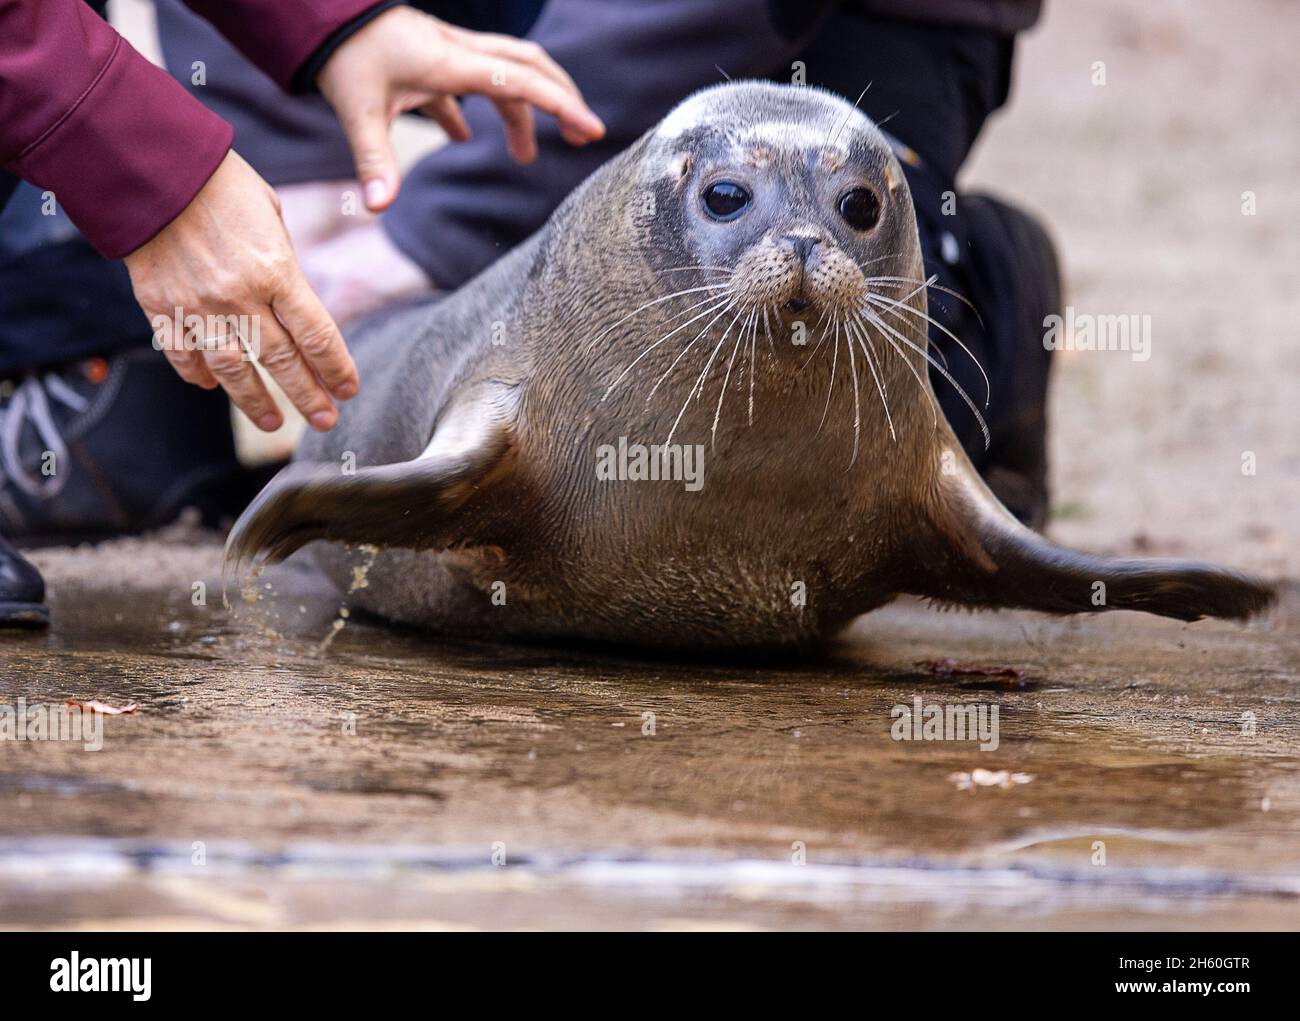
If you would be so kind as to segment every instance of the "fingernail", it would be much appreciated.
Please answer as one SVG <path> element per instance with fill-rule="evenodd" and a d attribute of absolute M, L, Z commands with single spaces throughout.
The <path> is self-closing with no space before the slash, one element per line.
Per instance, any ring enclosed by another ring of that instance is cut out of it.
<path fill-rule="evenodd" d="M 328 411 L 320 411 L 311 415 L 309 419 L 310 424 L 316 431 L 327 431 L 334 425 L 335 417 L 333 413 Z"/>
<path fill-rule="evenodd" d="M 387 198 L 388 190 L 386 184 L 381 178 L 374 178 L 364 183 L 364 194 L 367 205 L 372 206 L 382 203 Z"/>
<path fill-rule="evenodd" d="M 278 428 L 281 424 L 281 419 L 279 415 L 274 413 L 267 413 L 257 420 L 258 427 L 262 430 L 269 432 Z"/>
<path fill-rule="evenodd" d="M 355 382 L 349 381 L 339 385 L 332 393 L 338 399 L 343 400 L 347 400 L 355 396 L 358 391 L 358 386 Z"/>

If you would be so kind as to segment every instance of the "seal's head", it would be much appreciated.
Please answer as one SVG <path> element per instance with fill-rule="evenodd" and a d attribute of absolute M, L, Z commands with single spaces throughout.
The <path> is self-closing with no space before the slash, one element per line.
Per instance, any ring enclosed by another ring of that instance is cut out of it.
<path fill-rule="evenodd" d="M 716 282 L 726 273 L 738 302 L 768 311 L 786 323 L 850 313 L 866 299 L 870 276 L 913 277 L 921 270 L 914 215 L 903 173 L 885 137 L 865 115 L 838 96 L 811 86 L 786 86 L 763 82 L 736 82 L 705 89 L 680 103 L 647 139 L 639 186 L 655 198 L 646 205 L 657 224 L 652 263 L 668 276 L 666 287 L 681 287 L 683 267 L 700 267 L 700 279 Z"/>

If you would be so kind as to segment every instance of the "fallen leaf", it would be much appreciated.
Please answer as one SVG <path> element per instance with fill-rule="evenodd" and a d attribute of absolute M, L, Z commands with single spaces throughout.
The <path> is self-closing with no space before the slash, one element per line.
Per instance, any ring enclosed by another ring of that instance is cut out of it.
<path fill-rule="evenodd" d="M 105 715 L 113 715 L 132 714 L 138 711 L 138 704 L 133 702 L 121 707 L 110 705 L 97 700 L 82 700 L 66 699 L 64 705 Z"/>
<path fill-rule="evenodd" d="M 974 676 L 1003 678 L 1013 682 L 1021 682 L 1025 676 L 1022 670 L 1007 666 L 977 666 L 964 664 L 955 659 L 946 658 L 941 660 L 918 661 L 914 665 L 935 675 L 950 676 Z"/>

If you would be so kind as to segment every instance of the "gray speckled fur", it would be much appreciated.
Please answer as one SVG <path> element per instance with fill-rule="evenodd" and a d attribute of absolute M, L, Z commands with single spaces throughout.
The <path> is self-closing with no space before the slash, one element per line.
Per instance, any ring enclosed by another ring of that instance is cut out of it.
<path fill-rule="evenodd" d="M 536 235 L 446 300 L 384 313 L 351 337 L 364 385 L 331 434 L 308 436 L 297 459 L 336 464 L 351 450 L 359 466 L 395 464 L 420 455 L 449 407 L 488 395 L 507 410 L 513 460 L 461 506 L 435 550 L 385 549 L 348 602 L 391 619 L 446 632 L 487 637 L 581 638 L 653 645 L 757 646 L 814 642 L 903 591 L 979 605 L 1021 605 L 1062 612 L 1130 605 L 1188 617 L 1242 609 L 1236 602 L 1196 602 L 1225 572 L 1188 580 L 1145 562 L 1101 562 L 1055 548 L 1017 525 L 978 480 L 941 415 L 935 415 L 923 360 L 882 349 L 878 359 L 898 438 L 891 437 L 872 378 L 858 361 L 861 437 L 853 460 L 855 402 L 837 337 L 838 372 L 829 351 L 790 344 L 789 323 L 778 320 L 771 348 L 759 331 L 754 371 L 731 381 L 715 439 L 711 438 L 721 366 L 682 417 L 673 442 L 705 445 L 705 484 L 696 494 L 677 482 L 598 481 L 594 454 L 599 444 L 663 442 L 728 320 L 706 329 L 694 353 L 674 362 L 694 328 L 648 351 L 634 372 L 604 400 L 609 384 L 648 346 L 674 328 L 698 294 L 664 301 L 623 322 L 630 311 L 676 290 L 718 280 L 703 269 L 680 273 L 676 267 L 750 259 L 743 274 L 755 289 L 786 271 L 773 241 L 807 229 L 822 234 L 824 261 L 873 259 L 870 272 L 918 279 L 922 270 L 910 197 L 899 167 L 877 128 L 840 99 L 815 89 L 738 82 L 695 94 L 660 126 L 583 182 Z M 755 209 L 729 225 L 710 222 L 698 208 L 700 189 L 717 167 L 753 179 Z M 884 195 L 884 214 L 874 231 L 855 234 L 836 214 L 837 196 L 857 179 Z M 345 590 L 366 553 L 336 543 L 312 545 L 320 565 Z M 1109 607 L 1087 606 L 1087 580 L 1113 576 L 1115 596 Z M 927 340 L 915 317 L 898 317 L 897 328 L 924 348 Z M 844 157 L 827 165 L 810 156 L 828 142 Z M 506 605 L 491 601 L 493 582 L 505 582 Z M 750 385 L 754 394 L 753 424 L 746 422 Z M 355 538 L 383 545 L 384 534 Z M 910 300 L 924 311 L 924 289 Z"/>
<path fill-rule="evenodd" d="M 399 621 L 460 633 L 583 637 L 660 643 L 667 634 L 688 643 L 763 644 L 814 639 L 894 595 L 891 589 L 863 583 L 863 565 L 884 552 L 887 486 L 865 486 L 871 465 L 885 463 L 889 435 L 865 429 L 855 471 L 850 471 L 852 397 L 841 368 L 829 426 L 818 434 L 831 367 L 827 358 L 799 377 L 807 348 L 773 356 L 760 334 L 753 427 L 744 421 L 748 393 L 733 392 L 714 447 L 705 451 L 705 489 L 689 494 L 679 482 L 598 482 L 594 448 L 626 434 L 631 442 L 662 442 L 703 363 L 686 357 L 652 403 L 638 399 L 681 350 L 667 345 L 644 360 L 634 382 L 601 401 L 606 388 L 645 344 L 671 329 L 673 315 L 696 297 L 655 307 L 609 333 L 590 354 L 586 344 L 640 304 L 711 278 L 658 271 L 697 260 L 684 243 L 679 198 L 662 172 L 677 151 L 728 148 L 738 136 L 729 126 L 793 121 L 829 140 L 833 135 L 876 172 L 894 159 L 871 123 L 837 98 L 814 90 L 745 83 L 709 91 L 705 118 L 666 140 L 651 133 L 589 178 L 535 236 L 443 302 L 395 311 L 351 337 L 364 385 L 332 433 L 307 437 L 297 459 L 329 463 L 354 450 L 360 466 L 408 460 L 423 450 L 448 399 L 477 382 L 495 378 L 519 389 L 518 436 L 524 470 L 498 488 L 492 499 L 519 512 L 491 523 L 470 512 L 469 548 L 452 553 L 388 550 L 377 556 L 352 604 Z M 888 241 L 902 253 L 893 272 L 914 277 L 921 270 L 910 203 L 902 184 Z M 708 444 L 717 391 L 714 380 L 709 399 L 692 406 L 673 442 Z M 364 553 L 318 542 L 315 555 L 337 584 L 346 587 Z M 930 409 L 913 398 L 900 403 L 901 422 L 916 444 L 933 445 Z M 790 194 L 790 222 L 826 217 Z M 854 534 L 828 544 L 827 537 L 848 518 L 858 522 Z M 795 582 L 807 585 L 808 607 L 796 610 L 790 600 Z M 901 393 L 908 377 L 900 359 L 894 359 L 891 380 Z M 506 607 L 491 605 L 490 585 L 505 581 Z M 491 344 L 493 323 L 504 324 L 504 345 Z M 655 215 L 646 217 L 642 197 L 655 192 Z"/>

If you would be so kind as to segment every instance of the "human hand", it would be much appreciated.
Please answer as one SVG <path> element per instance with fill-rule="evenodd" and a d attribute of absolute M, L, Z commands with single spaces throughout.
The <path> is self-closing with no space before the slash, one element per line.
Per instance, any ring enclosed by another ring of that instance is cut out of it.
<path fill-rule="evenodd" d="M 464 30 L 407 7 L 397 7 L 383 13 L 349 37 L 325 63 L 316 83 L 336 112 L 351 146 L 367 207 L 378 212 L 396 198 L 400 176 L 389 138 L 390 123 L 402 112 L 418 110 L 438 121 L 452 141 L 465 141 L 471 136 L 455 96 L 475 92 L 491 99 L 505 123 L 507 143 L 513 159 L 530 163 L 537 155 L 532 107 L 556 118 L 564 140 L 577 146 L 602 138 L 605 126 L 586 105 L 572 80 L 537 44 L 508 36 Z"/>
<path fill-rule="evenodd" d="M 137 301 L 154 324 L 155 342 L 184 380 L 209 389 L 220 385 L 259 428 L 272 432 L 284 419 L 250 359 L 250 352 L 276 381 L 312 427 L 325 432 L 338 421 L 334 399 L 345 400 L 357 393 L 359 383 L 355 365 L 332 318 L 312 291 L 293 254 L 274 191 L 232 149 L 188 206 L 151 240 L 125 257 Z"/>

